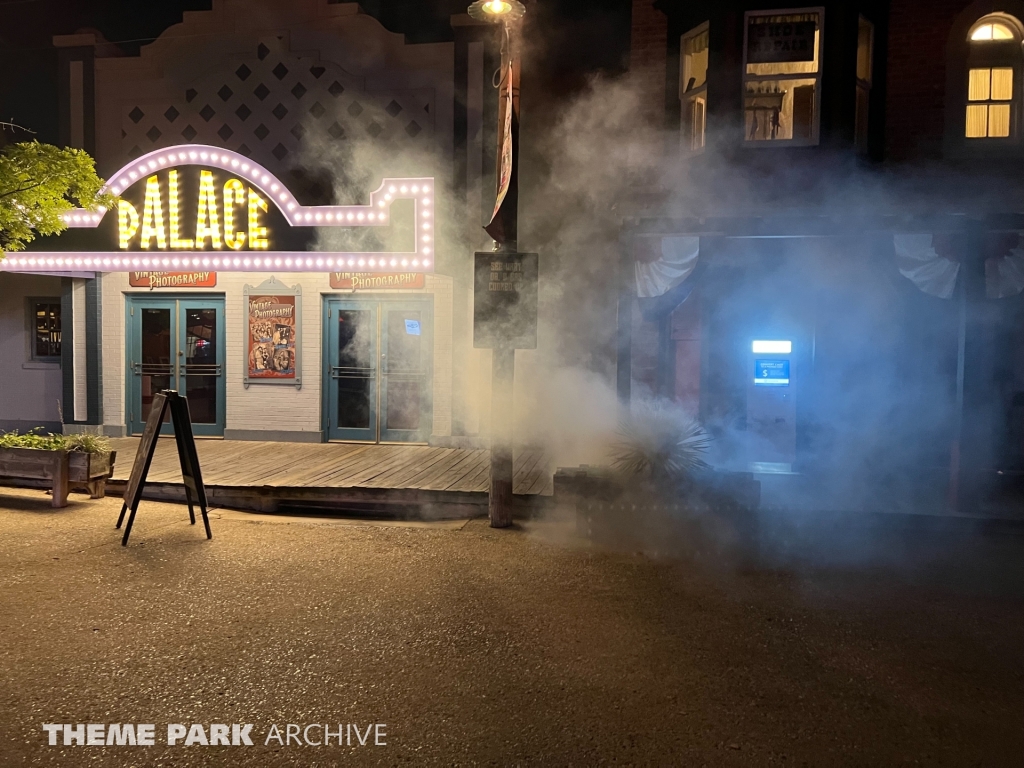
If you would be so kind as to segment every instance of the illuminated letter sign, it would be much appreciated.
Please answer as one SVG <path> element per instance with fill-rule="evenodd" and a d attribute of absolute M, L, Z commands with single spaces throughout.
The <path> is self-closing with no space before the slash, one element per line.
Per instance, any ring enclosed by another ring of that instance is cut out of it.
<path fill-rule="evenodd" d="M 119 251 L 30 251 L 0 259 L 0 271 L 25 272 L 153 272 L 171 270 L 264 272 L 315 271 L 405 275 L 433 272 L 435 239 L 434 183 L 432 178 L 385 178 L 366 203 L 338 205 L 302 205 L 275 174 L 242 154 L 217 147 L 192 144 L 155 150 L 129 163 L 111 176 L 103 190 L 119 196 L 116 213 Z M 403 251 L 375 252 L 269 251 L 272 237 L 265 217 L 273 206 L 289 227 L 390 227 L 392 203 L 402 200 L 412 201 L 412 249 Z M 96 229 L 109 211 L 71 209 L 61 217 L 68 228 Z"/>
<path fill-rule="evenodd" d="M 169 227 L 165 225 L 163 193 L 165 187 L 161 173 L 146 178 L 142 216 L 128 200 L 119 200 L 119 248 L 129 251 L 135 243 L 142 249 L 172 250 L 186 250 L 210 248 L 219 251 L 224 243 L 232 250 L 240 250 L 248 240 L 251 249 L 264 249 L 268 248 L 267 229 L 261 222 L 260 213 L 269 210 L 266 203 L 252 187 L 247 188 L 238 178 L 230 178 L 224 183 L 222 196 L 218 196 L 213 172 L 201 169 L 198 179 L 198 198 L 195 217 L 194 238 L 181 238 L 181 214 L 180 178 L 177 170 L 169 170 L 166 175 L 167 205 Z M 235 230 L 235 206 L 247 206 L 248 215 L 242 219 L 248 223 L 248 232 Z M 223 210 L 223 237 L 221 225 L 221 210 Z M 138 232 L 139 236 L 137 243 L 133 240 Z"/>

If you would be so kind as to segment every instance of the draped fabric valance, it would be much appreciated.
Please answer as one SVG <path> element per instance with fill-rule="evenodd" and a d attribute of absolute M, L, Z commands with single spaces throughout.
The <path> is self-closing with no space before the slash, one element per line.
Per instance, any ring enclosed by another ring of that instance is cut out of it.
<path fill-rule="evenodd" d="M 700 238 L 696 236 L 660 237 L 648 242 L 646 248 L 639 250 L 635 264 L 635 273 L 638 298 L 653 298 L 663 295 L 683 282 L 695 269 L 698 259 Z"/>
<path fill-rule="evenodd" d="M 893 236 L 897 264 L 901 273 L 915 284 L 922 292 L 947 300 L 953 296 L 961 265 L 953 256 L 948 248 L 943 247 L 943 241 L 932 234 L 898 234 Z M 986 296 L 993 299 L 1017 296 L 1024 290 L 1024 244 L 1018 235 L 1011 237 L 1010 243 L 996 242 L 990 250 L 991 254 L 985 260 Z"/>

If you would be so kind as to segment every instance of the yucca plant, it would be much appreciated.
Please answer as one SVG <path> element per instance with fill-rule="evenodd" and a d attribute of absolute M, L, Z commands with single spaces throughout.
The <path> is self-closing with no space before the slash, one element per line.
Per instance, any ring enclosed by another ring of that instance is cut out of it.
<path fill-rule="evenodd" d="M 650 479 L 656 482 L 678 482 L 690 479 L 695 472 L 709 468 L 704 458 L 712 439 L 698 421 L 681 409 L 662 403 L 639 403 L 621 420 L 611 447 L 612 466 L 623 475 Z"/>

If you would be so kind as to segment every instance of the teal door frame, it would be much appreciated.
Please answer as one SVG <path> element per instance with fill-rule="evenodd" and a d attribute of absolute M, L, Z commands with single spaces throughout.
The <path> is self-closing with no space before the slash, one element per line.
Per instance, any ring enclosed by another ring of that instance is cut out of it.
<path fill-rule="evenodd" d="M 432 424 L 433 340 L 433 295 L 364 295 L 349 298 L 325 294 L 322 312 L 323 341 L 322 358 L 322 426 L 326 440 L 377 443 L 425 443 L 430 435 Z M 416 429 L 388 428 L 388 397 L 402 389 L 416 391 L 418 386 L 419 425 Z M 364 324 L 363 353 L 340 359 L 342 325 L 340 313 L 366 313 L 361 319 Z M 392 332 L 418 336 L 419 363 L 410 367 L 406 361 L 400 366 L 389 365 L 391 358 L 404 350 L 389 350 L 389 325 L 392 321 L 399 324 Z M 339 425 L 339 408 L 343 387 L 356 394 L 365 393 L 367 418 L 359 414 L 358 424 Z"/>
<path fill-rule="evenodd" d="M 193 433 L 198 436 L 224 436 L 226 399 L 224 296 L 198 296 L 184 295 L 140 296 L 126 293 L 125 315 L 126 373 L 126 423 L 128 435 L 142 434 L 145 423 L 142 403 L 143 375 L 167 380 L 167 388 L 173 389 L 188 397 L 188 377 L 213 378 L 216 386 L 215 401 L 216 418 L 212 421 L 196 421 L 202 418 L 200 409 L 192 409 Z M 188 362 L 188 310 L 211 310 L 215 312 L 216 337 L 213 341 L 214 359 L 201 362 Z M 142 312 L 148 310 L 167 310 L 169 314 L 169 353 L 165 361 L 144 361 L 142 346 Z M 165 422 L 160 434 L 174 434 L 170 424 Z"/>

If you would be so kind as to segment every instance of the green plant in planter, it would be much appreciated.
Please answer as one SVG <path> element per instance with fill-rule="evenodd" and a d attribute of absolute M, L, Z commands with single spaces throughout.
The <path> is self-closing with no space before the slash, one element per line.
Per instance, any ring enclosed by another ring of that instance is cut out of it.
<path fill-rule="evenodd" d="M 87 434 L 64 435 L 48 433 L 43 435 L 41 426 L 22 434 L 16 430 L 0 434 L 0 448 L 23 448 L 43 450 L 63 450 L 87 453 L 101 453 L 110 451 L 111 447 L 109 441 L 106 437 Z"/>
<path fill-rule="evenodd" d="M 712 438 L 697 420 L 678 408 L 658 403 L 639 403 L 621 420 L 611 450 L 613 468 L 628 478 L 647 479 L 656 484 L 674 484 L 691 480 L 695 472 L 710 468 L 704 459 Z"/>
<path fill-rule="evenodd" d="M 107 437 L 99 435 L 84 433 L 78 433 L 63 436 L 66 444 L 67 450 L 88 453 L 103 453 L 111 451 L 111 445 Z"/>

